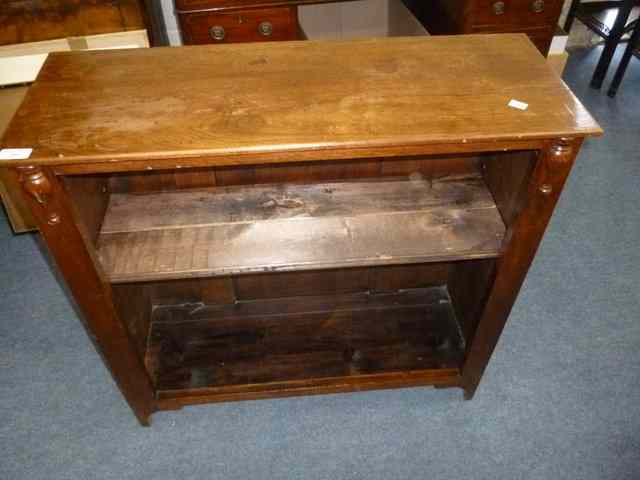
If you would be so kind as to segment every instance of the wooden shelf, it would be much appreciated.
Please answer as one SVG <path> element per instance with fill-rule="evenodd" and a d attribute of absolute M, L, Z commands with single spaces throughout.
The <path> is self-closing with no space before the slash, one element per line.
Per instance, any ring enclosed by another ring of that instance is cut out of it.
<path fill-rule="evenodd" d="M 464 344 L 445 286 L 377 294 L 365 293 L 342 295 L 297 297 L 239 302 L 232 304 L 213 306 L 197 304 L 155 308 L 153 313 L 146 362 L 160 398 L 175 395 L 221 395 L 258 393 L 265 390 L 299 388 L 358 389 L 358 385 L 374 381 L 378 375 L 397 383 L 432 383 L 457 376 L 463 358 Z"/>
<path fill-rule="evenodd" d="M 421 178 L 300 185 L 291 184 L 242 187 L 222 187 L 208 190 L 138 194 L 112 194 L 98 241 L 99 254 L 104 270 L 112 282 L 127 282 L 250 273 L 425 262 L 494 257 L 498 255 L 505 229 L 493 199 L 479 175 L 426 180 Z"/>

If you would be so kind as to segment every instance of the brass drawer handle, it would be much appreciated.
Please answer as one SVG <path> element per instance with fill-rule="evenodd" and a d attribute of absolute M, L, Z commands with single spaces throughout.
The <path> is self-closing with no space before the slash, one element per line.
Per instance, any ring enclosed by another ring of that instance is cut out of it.
<path fill-rule="evenodd" d="M 258 32 L 262 35 L 266 37 L 271 36 L 273 32 L 273 26 L 271 22 L 267 21 L 262 21 L 258 26 Z"/>
<path fill-rule="evenodd" d="M 534 0 L 531 4 L 531 11 L 535 13 L 540 13 L 544 11 L 545 5 L 545 1 L 543 0 Z"/>
<path fill-rule="evenodd" d="M 505 13 L 505 2 L 503 1 L 497 1 L 492 4 L 493 13 L 496 15 L 501 15 Z"/>
<path fill-rule="evenodd" d="M 220 41 L 224 40 L 226 34 L 225 29 L 221 26 L 216 26 L 212 26 L 209 30 L 209 33 L 212 39 L 216 41 Z"/>

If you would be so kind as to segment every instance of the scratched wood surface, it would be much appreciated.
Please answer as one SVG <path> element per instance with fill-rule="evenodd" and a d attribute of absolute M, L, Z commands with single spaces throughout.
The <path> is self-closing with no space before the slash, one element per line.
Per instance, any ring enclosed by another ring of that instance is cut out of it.
<path fill-rule="evenodd" d="M 600 134 L 598 125 L 523 34 L 393 38 L 347 41 L 276 42 L 268 44 L 202 46 L 94 52 L 64 52 L 50 56 L 1 142 L 3 147 L 33 147 L 32 163 L 55 164 L 191 158 L 200 157 L 209 164 L 256 164 L 256 154 L 315 152 L 343 152 L 346 159 L 357 149 L 394 148 L 425 145 L 535 139 Z M 529 104 L 525 111 L 507 106 L 512 98 Z"/>
<path fill-rule="evenodd" d="M 330 296 L 298 297 L 244 302 L 228 305 L 209 306 L 187 305 L 157 309 L 154 313 L 146 362 L 158 391 L 178 390 L 275 383 L 335 377 L 343 378 L 382 373 L 430 369 L 454 369 L 460 367 L 464 346 L 445 286 L 383 294 L 357 294 Z"/>
<path fill-rule="evenodd" d="M 505 228 L 498 211 L 481 178 L 469 177 L 428 181 L 423 179 L 248 187 L 229 187 L 206 191 L 130 195 L 112 194 L 99 239 L 99 250 L 103 265 L 111 281 L 119 282 L 212 275 L 299 270 L 352 266 L 395 264 L 498 256 Z"/>

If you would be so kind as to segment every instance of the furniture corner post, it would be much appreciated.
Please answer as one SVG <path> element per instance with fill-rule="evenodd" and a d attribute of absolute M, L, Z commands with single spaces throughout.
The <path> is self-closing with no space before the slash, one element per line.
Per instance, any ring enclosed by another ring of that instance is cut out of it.
<path fill-rule="evenodd" d="M 462 386 L 466 399 L 471 399 L 474 394 L 500 336 L 548 224 L 582 142 L 583 138 L 559 138 L 547 144 L 540 152 L 528 184 L 524 205 L 512 225 L 508 228 L 502 248 L 503 252 L 496 262 L 494 280 L 476 330 L 462 368 Z"/>
<path fill-rule="evenodd" d="M 614 24 L 609 33 L 608 39 L 606 38 L 602 53 L 598 62 L 590 83 L 590 86 L 595 89 L 600 89 L 604 80 L 616 49 L 624 33 L 626 27 L 627 21 L 636 2 L 633 0 L 622 0 L 615 19 Z"/>
<path fill-rule="evenodd" d="M 563 28 L 566 33 L 569 34 L 574 21 L 576 16 L 577 10 L 580 4 L 580 0 L 571 0 L 571 2 Z"/>
<path fill-rule="evenodd" d="M 107 364 L 119 388 L 142 425 L 149 425 L 150 416 L 157 409 L 152 383 L 127 329 L 116 312 L 109 283 L 103 280 L 97 261 L 93 245 L 83 235 L 77 223 L 71 202 L 61 181 L 50 168 L 32 165 L 10 168 L 11 173 L 22 186 L 23 196 L 36 221 L 39 231 L 45 238 L 49 251 L 72 293 L 75 300 L 83 314 L 85 325 L 94 344 Z"/>

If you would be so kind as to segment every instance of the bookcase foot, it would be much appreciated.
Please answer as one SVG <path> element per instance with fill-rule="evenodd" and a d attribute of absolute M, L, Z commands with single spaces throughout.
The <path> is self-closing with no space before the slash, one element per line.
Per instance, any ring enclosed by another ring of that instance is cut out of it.
<path fill-rule="evenodd" d="M 463 397 L 465 401 L 467 401 L 472 400 L 475 394 L 476 388 L 477 387 L 463 387 Z"/>

